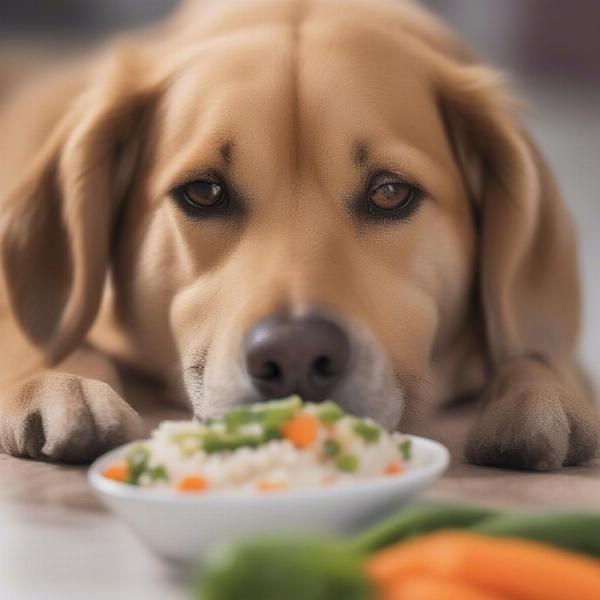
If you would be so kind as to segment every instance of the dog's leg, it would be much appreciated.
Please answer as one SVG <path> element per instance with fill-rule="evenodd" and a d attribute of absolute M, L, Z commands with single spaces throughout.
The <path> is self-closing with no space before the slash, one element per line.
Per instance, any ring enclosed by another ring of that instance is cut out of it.
<path fill-rule="evenodd" d="M 600 420 L 589 399 L 590 390 L 581 374 L 574 369 L 570 372 L 558 374 L 549 366 L 534 359 L 522 359 L 511 363 L 496 376 L 486 393 L 486 403 L 482 413 L 470 433 L 466 449 L 466 460 L 475 464 L 546 471 L 557 469 L 564 465 L 580 464 L 594 457 L 600 443 Z"/>
<path fill-rule="evenodd" d="M 29 369 L 27 375 L 19 374 L 18 379 L 5 377 L 0 393 L 0 449 L 14 456 L 73 463 L 87 463 L 100 454 L 137 436 L 140 430 L 139 415 L 121 398 L 119 379 L 115 368 L 108 358 L 91 349 L 80 348 L 54 369 Z"/>

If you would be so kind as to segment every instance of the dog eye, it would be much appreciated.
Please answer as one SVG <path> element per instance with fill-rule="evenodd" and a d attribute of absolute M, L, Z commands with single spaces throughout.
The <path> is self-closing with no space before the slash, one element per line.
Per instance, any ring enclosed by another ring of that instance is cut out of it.
<path fill-rule="evenodd" d="M 407 217 L 415 208 L 421 191 L 413 185 L 399 181 L 387 181 L 383 183 L 377 183 L 370 191 L 368 208 L 371 214 L 401 217 Z"/>
<path fill-rule="evenodd" d="M 202 209 L 218 207 L 224 204 L 226 197 L 224 187 L 220 184 L 208 181 L 194 181 L 184 185 L 180 188 L 180 192 L 185 200 L 194 207 Z"/>

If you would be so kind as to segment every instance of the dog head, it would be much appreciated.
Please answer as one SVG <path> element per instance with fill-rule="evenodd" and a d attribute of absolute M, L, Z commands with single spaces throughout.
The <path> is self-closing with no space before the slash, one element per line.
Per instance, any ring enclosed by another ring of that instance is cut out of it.
<path fill-rule="evenodd" d="M 81 341 L 96 320 L 102 297 L 132 356 L 151 373 L 179 379 L 198 416 L 220 413 L 230 404 L 300 392 L 308 399 L 331 397 L 355 413 L 368 414 L 392 428 L 422 382 L 434 381 L 468 331 L 481 329 L 484 343 L 475 350 L 491 368 L 528 353 L 549 360 L 572 350 L 577 329 L 577 281 L 572 230 L 546 169 L 515 117 L 496 73 L 475 63 L 439 22 L 411 3 L 324 0 L 312 3 L 255 0 L 251 3 L 190 3 L 161 31 L 138 38 L 116 52 L 72 108 L 9 197 L 2 233 L 3 268 L 14 314 L 27 334 L 55 363 Z"/>

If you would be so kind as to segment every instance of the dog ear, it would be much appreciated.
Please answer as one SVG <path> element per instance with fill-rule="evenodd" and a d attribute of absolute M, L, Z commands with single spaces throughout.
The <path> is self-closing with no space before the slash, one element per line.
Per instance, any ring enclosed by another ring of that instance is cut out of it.
<path fill-rule="evenodd" d="M 505 93 L 501 78 L 493 71 L 479 66 L 453 65 L 444 69 L 440 91 L 442 108 L 460 168 L 473 200 L 479 228 L 479 277 L 480 293 L 491 360 L 496 366 L 521 356 L 532 356 L 552 363 L 557 355 L 569 356 L 573 353 L 580 322 L 580 289 L 574 228 L 550 172 L 539 152 L 514 115 L 513 104 Z"/>
<path fill-rule="evenodd" d="M 97 314 L 106 277 L 111 245 L 111 233 L 130 174 L 123 173 L 123 161 L 130 150 L 138 115 L 148 101 L 149 93 L 133 87 L 137 66 L 127 51 L 119 50 L 103 68 L 96 81 L 76 101 L 28 169 L 2 202 L 5 212 L 0 223 L 1 269 L 13 314 L 28 338 L 43 351 L 49 363 L 57 363 L 82 339 Z"/>

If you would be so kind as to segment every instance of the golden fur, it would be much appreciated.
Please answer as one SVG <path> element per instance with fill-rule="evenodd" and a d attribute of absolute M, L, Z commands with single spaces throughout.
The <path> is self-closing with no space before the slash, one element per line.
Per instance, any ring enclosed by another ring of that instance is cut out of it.
<path fill-rule="evenodd" d="M 0 106 L 0 173 L 2 294 L 0 298 L 0 446 L 9 454 L 80 463 L 137 434 L 138 417 L 125 401 L 114 364 L 120 361 L 168 386 L 201 417 L 216 414 L 233 402 L 255 400 L 238 362 L 243 336 L 256 321 L 282 309 L 298 315 L 317 308 L 336 316 L 351 333 L 355 356 L 353 372 L 336 392 L 334 399 L 391 427 L 411 429 L 423 405 L 469 394 L 481 397 L 482 410 L 469 438 L 465 456 L 475 463 L 548 470 L 590 459 L 600 436 L 590 389 L 574 355 L 580 315 L 575 233 L 550 173 L 520 124 L 499 75 L 478 63 L 442 24 L 414 3 L 379 0 L 218 0 L 187 2 L 171 20 L 151 30 L 122 38 L 98 54 L 35 74 L 7 90 Z M 428 192 L 417 212 L 406 221 L 373 223 L 349 214 L 348 199 L 362 187 L 369 172 L 381 167 L 418 181 Z M 246 213 L 192 222 L 173 203 L 168 191 L 191 175 L 210 169 L 223 170 L 248 199 Z"/>

